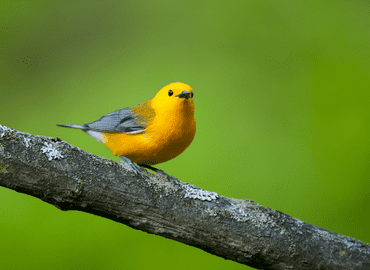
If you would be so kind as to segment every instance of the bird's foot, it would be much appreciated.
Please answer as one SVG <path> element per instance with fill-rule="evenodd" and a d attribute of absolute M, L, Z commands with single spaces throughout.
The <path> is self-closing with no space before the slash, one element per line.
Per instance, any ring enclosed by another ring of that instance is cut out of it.
<path fill-rule="evenodd" d="M 124 161 L 125 165 L 126 164 L 131 168 L 135 175 L 142 175 L 143 173 L 144 172 L 140 170 L 144 170 L 145 172 L 145 169 L 141 168 L 134 164 L 132 160 L 124 156 L 119 156 L 119 157 L 124 160 L 119 162 L 122 162 Z"/>
<path fill-rule="evenodd" d="M 156 168 L 149 165 L 143 164 L 137 164 L 141 167 L 147 168 L 157 173 L 162 174 L 162 175 L 167 176 L 167 174 L 162 170 Z"/>

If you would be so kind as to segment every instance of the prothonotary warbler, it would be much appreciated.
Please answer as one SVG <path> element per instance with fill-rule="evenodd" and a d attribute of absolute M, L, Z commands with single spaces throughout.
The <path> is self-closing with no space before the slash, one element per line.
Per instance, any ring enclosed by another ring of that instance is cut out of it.
<path fill-rule="evenodd" d="M 194 116 L 194 111 L 193 90 L 189 85 L 179 82 L 175 82 L 164 87 L 158 92 L 154 98 L 146 102 L 130 107 L 118 110 L 103 116 L 97 121 L 90 123 L 81 125 L 67 124 L 56 124 L 59 126 L 80 129 L 98 141 L 104 144 L 114 155 L 118 156 L 127 162 L 136 174 L 141 174 L 140 170 L 133 162 L 145 167 L 160 171 L 149 166 L 167 161 L 181 154 L 190 144 L 194 137 L 196 129 L 196 122 Z"/>

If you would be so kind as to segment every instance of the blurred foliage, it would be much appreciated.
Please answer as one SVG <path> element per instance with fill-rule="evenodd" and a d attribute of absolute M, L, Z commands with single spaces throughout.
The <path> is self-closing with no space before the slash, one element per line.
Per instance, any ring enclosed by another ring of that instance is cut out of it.
<path fill-rule="evenodd" d="M 55 127 L 56 123 L 88 123 L 114 110 L 137 104 L 150 99 L 167 84 L 178 80 L 193 86 L 196 109 L 197 133 L 191 146 L 178 158 L 156 166 L 184 181 L 229 197 L 252 199 L 259 203 L 321 227 L 368 242 L 370 241 L 369 223 L 370 127 L 370 5 L 368 1 L 355 0 L 321 1 L 172 1 L 161 0 L 117 1 L 25 1 L 1 0 L 0 8 L 0 124 L 36 135 L 56 136 L 87 151 L 116 160 L 106 148 L 82 132 Z M 63 212 L 39 200 L 0 187 L 0 253 L 2 269 L 248 269 L 242 265 L 225 260 L 171 240 L 141 232 L 103 218 L 78 212 Z"/>

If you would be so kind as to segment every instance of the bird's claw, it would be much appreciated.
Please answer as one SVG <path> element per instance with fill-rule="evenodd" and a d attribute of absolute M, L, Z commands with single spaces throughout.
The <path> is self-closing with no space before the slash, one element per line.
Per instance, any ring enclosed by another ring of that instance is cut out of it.
<path fill-rule="evenodd" d="M 168 174 L 167 174 L 162 170 L 156 168 L 149 165 L 143 164 L 137 164 L 141 167 L 142 167 L 150 169 L 155 172 L 164 176 L 168 176 Z"/>
<path fill-rule="evenodd" d="M 124 156 L 119 156 L 119 157 L 124 160 L 120 161 L 120 162 L 124 162 L 126 164 L 131 168 L 135 175 L 142 175 L 143 173 L 144 172 L 140 170 L 144 170 L 145 172 L 145 169 L 139 167 L 132 162 L 132 160 Z"/>

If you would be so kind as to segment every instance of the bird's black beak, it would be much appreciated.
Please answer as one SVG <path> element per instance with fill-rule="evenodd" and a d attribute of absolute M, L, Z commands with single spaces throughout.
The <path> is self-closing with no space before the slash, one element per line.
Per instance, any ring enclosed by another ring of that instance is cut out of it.
<path fill-rule="evenodd" d="M 184 91 L 186 90 L 183 91 L 179 94 L 175 97 L 181 98 L 184 98 L 189 99 L 191 96 L 191 92 L 189 91 Z"/>

